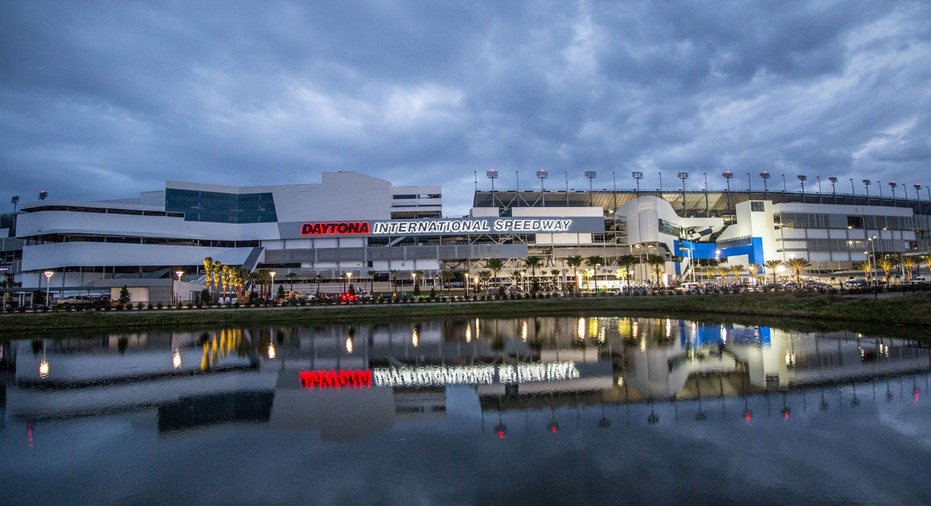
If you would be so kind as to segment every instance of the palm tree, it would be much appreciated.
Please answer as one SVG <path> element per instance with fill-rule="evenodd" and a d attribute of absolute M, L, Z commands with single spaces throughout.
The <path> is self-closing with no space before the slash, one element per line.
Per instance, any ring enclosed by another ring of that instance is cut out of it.
<path fill-rule="evenodd" d="M 487 283 L 490 278 L 491 278 L 492 274 L 489 270 L 483 270 L 478 273 L 478 274 L 482 284 L 486 286 L 487 288 Z"/>
<path fill-rule="evenodd" d="M 872 266 L 869 260 L 862 262 L 858 264 L 858 268 L 864 272 L 868 284 L 871 280 Z"/>
<path fill-rule="evenodd" d="M 298 274 L 292 272 L 288 272 L 286 276 L 289 281 L 290 289 L 293 293 L 293 285 L 294 279 L 297 275 Z"/>
<path fill-rule="evenodd" d="M 911 283 L 913 276 L 912 271 L 917 263 L 915 257 L 911 256 L 903 256 L 901 259 L 902 266 L 906 273 L 906 281 Z"/>
<path fill-rule="evenodd" d="M 566 258 L 566 265 L 573 268 L 573 291 L 575 291 L 576 286 L 577 288 L 578 273 L 577 269 L 582 265 L 583 259 L 580 255 L 574 255 Z"/>
<path fill-rule="evenodd" d="M 525 260 L 525 266 L 530 269 L 531 273 L 531 286 L 534 287 L 536 286 L 536 279 L 535 268 L 542 266 L 542 258 L 538 256 L 528 256 Z"/>
<path fill-rule="evenodd" d="M 757 283 L 757 277 L 761 270 L 760 266 L 756 264 L 748 264 L 747 268 L 749 275 L 754 284 Z"/>
<path fill-rule="evenodd" d="M 369 293 L 372 294 L 374 293 L 374 277 L 376 273 L 376 271 L 372 270 L 368 270 L 367 273 L 369 277 L 370 281 L 370 289 Z"/>
<path fill-rule="evenodd" d="M 783 265 L 783 262 L 779 260 L 769 260 L 764 263 L 766 268 L 770 270 L 773 278 L 773 284 L 777 284 L 777 275 L 779 267 Z"/>
<path fill-rule="evenodd" d="M 212 283 L 213 269 L 214 260 L 210 257 L 206 257 L 203 259 L 205 278 L 205 286 L 209 289 Z"/>
<path fill-rule="evenodd" d="M 558 269 L 551 269 L 550 274 L 551 272 L 552 278 L 552 289 L 554 290 L 558 290 L 559 288 L 558 283 L 557 283 L 559 278 L 558 278 L 561 273 L 562 272 Z"/>
<path fill-rule="evenodd" d="M 440 275 L 442 282 L 446 284 L 447 288 L 447 295 L 450 296 L 451 294 L 451 281 L 455 274 L 451 271 L 443 270 Z"/>
<path fill-rule="evenodd" d="M 884 272 L 885 280 L 887 286 L 889 284 L 890 272 L 896 265 L 896 262 L 894 257 L 890 255 L 886 255 L 879 260 L 877 264 Z"/>
<path fill-rule="evenodd" d="M 492 271 L 493 275 L 494 283 L 494 287 L 496 291 L 498 287 L 498 273 L 502 270 L 504 266 L 504 262 L 499 258 L 490 258 L 485 263 L 485 267 Z"/>
<path fill-rule="evenodd" d="M 789 267 L 793 269 L 795 278 L 797 284 L 801 285 L 801 271 L 807 268 L 812 264 L 805 258 L 791 258 L 788 262 Z"/>
<path fill-rule="evenodd" d="M 651 271 L 655 278 L 655 286 L 659 286 L 659 277 L 664 273 L 664 269 L 666 261 L 665 256 L 657 254 L 649 254 L 647 258 L 647 262 L 651 267 Z"/>
<path fill-rule="evenodd" d="M 744 270 L 744 266 L 740 264 L 736 264 L 738 265 L 731 265 L 730 268 L 731 273 L 735 276 L 735 283 L 740 283 L 740 276 L 741 274 Z"/>
<path fill-rule="evenodd" d="M 639 257 L 629 254 L 620 256 L 617 261 L 620 266 L 625 270 L 628 292 L 630 291 L 630 285 L 632 273 L 632 267 L 639 262 Z"/>
<path fill-rule="evenodd" d="M 592 275 L 595 280 L 595 288 L 597 291 L 597 271 L 598 267 L 607 264 L 604 258 L 600 256 L 590 256 L 585 259 L 585 264 L 592 268 Z"/>

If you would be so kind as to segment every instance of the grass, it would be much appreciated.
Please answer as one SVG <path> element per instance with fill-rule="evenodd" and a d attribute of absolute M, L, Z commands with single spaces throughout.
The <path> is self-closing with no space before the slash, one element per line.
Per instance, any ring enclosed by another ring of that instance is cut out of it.
<path fill-rule="evenodd" d="M 768 325 L 782 328 L 850 330 L 925 339 L 926 330 L 931 323 L 931 294 L 923 292 L 899 294 L 889 297 L 861 296 L 857 297 L 793 292 L 728 294 L 582 297 L 481 302 L 375 304 L 344 306 L 319 306 L 101 311 L 30 313 L 5 313 L 0 316 L 0 337 L 34 337 L 38 334 L 85 330 L 111 330 L 117 326 L 127 329 L 266 325 L 288 325 L 371 320 L 417 320 L 433 318 L 487 317 L 504 318 L 571 315 L 622 315 L 651 316 Z"/>

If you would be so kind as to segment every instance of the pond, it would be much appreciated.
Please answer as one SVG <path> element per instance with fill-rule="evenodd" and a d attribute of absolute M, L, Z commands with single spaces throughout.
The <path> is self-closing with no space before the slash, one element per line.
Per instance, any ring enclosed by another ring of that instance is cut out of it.
<path fill-rule="evenodd" d="M 641 317 L 536 317 L 523 319 L 474 319 L 348 324 L 300 327 L 242 328 L 102 334 L 94 337 L 7 341 L 0 344 L 3 385 L 0 400 L 0 496 L 5 504 L 245 503 L 370 504 L 611 504 L 644 502 L 889 503 L 931 504 L 926 468 L 931 461 L 931 412 L 927 400 L 931 355 L 928 343 L 841 332 L 810 333 L 769 327 Z"/>

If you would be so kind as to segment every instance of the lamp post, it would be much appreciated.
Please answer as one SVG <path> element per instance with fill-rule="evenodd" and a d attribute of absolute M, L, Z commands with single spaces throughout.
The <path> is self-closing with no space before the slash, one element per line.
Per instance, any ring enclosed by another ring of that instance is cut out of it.
<path fill-rule="evenodd" d="M 597 176 L 595 171 L 586 171 L 585 170 L 584 175 L 589 181 L 590 187 L 590 206 L 593 206 L 593 196 L 592 183 L 593 179 Z"/>
<path fill-rule="evenodd" d="M 730 181 L 733 177 L 733 173 L 729 170 L 722 173 L 722 177 L 724 177 L 726 182 L 727 209 L 729 210 L 731 205 L 730 194 Z"/>
<path fill-rule="evenodd" d="M 271 271 L 269 274 L 271 279 L 270 292 L 269 297 L 270 299 L 274 299 L 274 279 L 276 275 L 276 271 Z"/>
<path fill-rule="evenodd" d="M 536 176 L 541 182 L 541 202 L 543 207 L 545 207 L 545 191 L 544 182 L 548 177 L 548 171 L 544 169 L 541 169 L 536 172 Z"/>
<path fill-rule="evenodd" d="M 179 286 L 180 286 L 182 276 L 184 272 L 181 270 L 177 270 L 179 271 L 175 271 L 175 272 Z M 183 297 L 180 297 L 180 293 L 176 302 L 183 302 Z M 172 293 L 172 298 L 174 299 L 175 297 L 175 291 L 173 288 Z M 174 300 L 172 301 L 175 302 Z"/>
<path fill-rule="evenodd" d="M 767 198 L 768 187 L 767 182 L 768 180 L 771 176 L 769 172 L 764 170 L 760 173 L 760 177 L 762 178 L 764 186 L 764 200 L 768 199 Z"/>
<path fill-rule="evenodd" d="M 786 197 L 787 191 L 787 187 L 785 173 L 782 173 L 781 175 L 783 180 L 784 192 L 784 200 L 788 201 L 787 200 L 787 195 Z"/>
<path fill-rule="evenodd" d="M 644 175 L 642 171 L 632 171 L 631 175 L 635 179 L 636 185 L 636 195 L 639 199 L 640 187 L 640 180 L 643 179 Z"/>
<path fill-rule="evenodd" d="M 877 236 L 872 236 L 868 239 L 870 247 L 870 258 L 868 258 L 868 262 L 870 270 L 870 276 L 872 279 L 872 271 L 874 270 L 875 262 L 875 241 L 877 240 Z"/>
<path fill-rule="evenodd" d="M 616 171 L 612 170 L 612 186 L 613 204 L 613 208 L 612 213 L 616 215 L 617 207 L 617 200 L 616 177 L 615 172 Z"/>
<path fill-rule="evenodd" d="M 869 191 L 869 187 L 871 184 L 871 180 L 867 179 L 862 180 L 862 181 L 865 187 L 867 201 L 867 205 L 870 205 Z"/>
<path fill-rule="evenodd" d="M 890 187 L 892 192 L 893 206 L 895 206 L 895 192 L 897 185 L 897 183 L 893 180 L 888 183 Z"/>
<path fill-rule="evenodd" d="M 835 204 L 837 203 L 836 186 L 836 182 L 839 181 L 837 177 L 832 176 L 828 178 L 832 186 L 832 194 L 833 200 Z"/>
<path fill-rule="evenodd" d="M 916 182 L 913 186 L 916 192 L 916 203 L 920 202 L 920 193 L 921 185 L 917 183 Z"/>
<path fill-rule="evenodd" d="M 50 292 L 50 280 L 54 274 L 54 271 L 48 270 L 43 272 L 47 280 L 47 289 L 45 303 L 46 307 L 51 307 Z"/>
<path fill-rule="evenodd" d="M 710 217 L 709 199 L 708 192 L 708 187 L 707 172 L 703 172 L 704 182 L 704 189 L 706 209 L 706 217 Z"/>
<path fill-rule="evenodd" d="M 348 287 L 351 286 L 351 282 L 352 272 L 346 272 L 347 284 L 347 289 L 343 291 L 348 291 Z"/>
<path fill-rule="evenodd" d="M 695 280 L 695 271 L 693 263 L 692 248 L 695 246 L 690 242 L 688 247 L 680 247 L 679 250 L 687 253 L 687 257 L 689 260 L 690 277 L 692 282 L 696 281 Z"/>
<path fill-rule="evenodd" d="M 689 172 L 677 172 L 677 176 L 682 182 L 682 189 L 683 211 L 683 217 L 687 217 L 687 206 L 685 192 L 685 182 L 689 176 Z"/>
<path fill-rule="evenodd" d="M 13 205 L 13 214 L 15 215 L 17 211 L 17 207 L 19 200 L 20 202 L 20 197 L 18 196 L 13 196 L 11 200 L 11 202 Z"/>
<path fill-rule="evenodd" d="M 823 203 L 822 198 L 821 180 L 821 176 L 817 174 L 816 179 L 817 177 L 818 189 L 819 199 L 819 203 Z"/>
<path fill-rule="evenodd" d="M 803 175 L 798 175 L 797 178 L 798 179 L 800 183 L 801 193 L 801 200 L 804 204 L 804 184 L 807 179 L 807 176 Z"/>

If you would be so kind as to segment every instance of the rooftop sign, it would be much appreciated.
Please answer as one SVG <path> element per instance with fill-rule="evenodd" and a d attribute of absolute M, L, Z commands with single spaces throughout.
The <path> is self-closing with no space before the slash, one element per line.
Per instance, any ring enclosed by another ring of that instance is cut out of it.
<path fill-rule="evenodd" d="M 300 236 L 331 236 L 354 235 L 383 236 L 424 235 L 526 234 L 547 233 L 597 233 L 604 232 L 604 221 L 598 217 L 529 217 L 495 218 L 475 218 L 398 220 L 327 222 L 305 222 L 300 225 Z"/>

